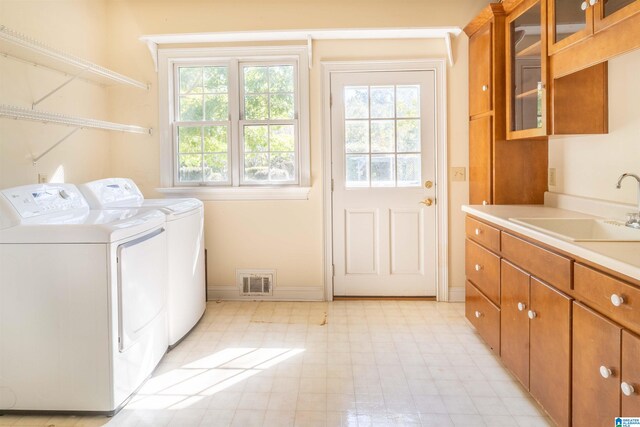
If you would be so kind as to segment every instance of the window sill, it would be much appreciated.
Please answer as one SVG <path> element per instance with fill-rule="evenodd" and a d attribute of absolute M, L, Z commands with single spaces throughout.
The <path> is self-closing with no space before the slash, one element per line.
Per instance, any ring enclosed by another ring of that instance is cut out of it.
<path fill-rule="evenodd" d="M 203 201 L 210 201 L 214 200 L 221 201 L 244 200 L 307 200 L 311 187 L 171 187 L 167 188 L 156 188 L 158 192 L 162 193 L 167 197 L 192 197 L 197 198 Z"/>

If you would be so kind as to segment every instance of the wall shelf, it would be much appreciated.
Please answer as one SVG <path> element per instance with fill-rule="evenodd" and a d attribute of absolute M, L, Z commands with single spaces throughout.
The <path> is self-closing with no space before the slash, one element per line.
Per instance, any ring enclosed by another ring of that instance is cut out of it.
<path fill-rule="evenodd" d="M 14 106 L 1 104 L 0 107 L 0 117 L 22 120 L 26 120 L 40 122 L 45 124 L 50 123 L 70 126 L 80 128 L 89 128 L 143 134 L 152 134 L 152 128 L 146 128 L 134 125 L 122 124 L 93 119 L 83 118 L 56 113 L 35 110 Z"/>
<path fill-rule="evenodd" d="M 113 71 L 84 59 L 53 48 L 43 43 L 8 28 L 0 24 L 0 53 L 60 71 L 73 76 L 81 75 L 87 79 L 102 84 L 122 84 L 148 90 L 149 85 Z"/>

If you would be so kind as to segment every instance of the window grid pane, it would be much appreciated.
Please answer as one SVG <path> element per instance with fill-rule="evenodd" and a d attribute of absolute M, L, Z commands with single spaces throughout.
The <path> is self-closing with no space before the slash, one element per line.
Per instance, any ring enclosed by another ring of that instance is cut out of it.
<path fill-rule="evenodd" d="M 420 87 L 416 85 L 389 85 L 385 86 L 344 86 L 344 111 L 345 175 L 347 187 L 410 187 L 421 186 L 421 139 L 420 116 Z"/>
<path fill-rule="evenodd" d="M 229 182 L 229 155 L 228 150 L 229 144 L 228 125 L 206 126 L 179 126 L 177 127 L 178 147 L 178 181 L 190 183 L 207 182 Z"/>
<path fill-rule="evenodd" d="M 297 123 L 294 119 L 296 115 L 294 75 L 294 66 L 290 64 L 271 64 L 267 65 L 242 65 L 243 86 L 242 101 L 244 109 L 244 123 L 242 127 L 243 167 L 242 174 L 243 182 L 258 184 L 281 183 L 295 183 L 297 179 L 297 162 L 296 135 Z"/>

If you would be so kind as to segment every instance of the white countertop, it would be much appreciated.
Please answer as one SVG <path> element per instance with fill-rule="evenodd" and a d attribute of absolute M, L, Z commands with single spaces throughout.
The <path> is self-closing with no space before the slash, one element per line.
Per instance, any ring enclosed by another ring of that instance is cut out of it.
<path fill-rule="evenodd" d="M 583 259 L 597 264 L 637 280 L 640 280 L 640 242 L 578 242 L 561 239 L 510 221 L 509 218 L 599 218 L 594 216 L 574 211 L 541 205 L 463 205 L 462 210 L 469 214 L 497 225 L 504 229 L 513 231 Z"/>

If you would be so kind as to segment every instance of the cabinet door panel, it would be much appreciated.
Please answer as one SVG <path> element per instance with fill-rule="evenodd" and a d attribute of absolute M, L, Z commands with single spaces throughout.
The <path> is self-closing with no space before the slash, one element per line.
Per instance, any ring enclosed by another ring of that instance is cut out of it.
<path fill-rule="evenodd" d="M 492 186 L 491 182 L 492 178 L 492 117 L 487 116 L 477 119 L 471 120 L 469 124 L 469 204 L 475 204 L 492 203 Z"/>
<path fill-rule="evenodd" d="M 465 315 L 477 330 L 479 334 L 492 349 L 496 355 L 500 355 L 500 309 L 492 303 L 479 291 L 475 287 L 472 283 L 466 280 Z"/>
<path fill-rule="evenodd" d="M 531 277 L 530 286 L 530 296 L 531 310 L 536 315 L 530 322 L 530 392 L 542 405 L 558 426 L 570 426 L 571 350 L 571 299 L 565 295 L 535 279 Z"/>
<path fill-rule="evenodd" d="M 501 357 L 506 367 L 510 369 L 527 389 L 529 386 L 529 320 L 527 314 L 529 306 L 529 275 L 506 261 L 502 259 L 501 272 Z"/>
<path fill-rule="evenodd" d="M 580 304 L 574 302 L 573 335 L 573 395 L 572 410 L 574 426 L 600 426 L 613 425 L 614 417 L 619 416 L 620 404 L 620 358 L 621 328 L 608 320 Z M 602 365 L 613 372 L 609 378 L 604 378 L 599 371 Z"/>
<path fill-rule="evenodd" d="M 623 393 L 621 396 L 621 413 L 622 417 L 637 417 L 640 412 L 640 338 L 626 331 L 622 331 L 622 361 L 621 380 L 632 386 L 635 390 L 629 397 Z"/>
<path fill-rule="evenodd" d="M 480 30 L 471 37 L 469 41 L 469 67 L 470 71 L 469 76 L 469 113 L 471 117 L 491 110 L 491 94 L 493 89 L 490 85 L 491 75 L 491 53 L 492 25 L 488 24 L 485 28 Z"/>

